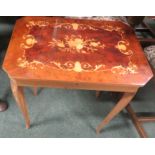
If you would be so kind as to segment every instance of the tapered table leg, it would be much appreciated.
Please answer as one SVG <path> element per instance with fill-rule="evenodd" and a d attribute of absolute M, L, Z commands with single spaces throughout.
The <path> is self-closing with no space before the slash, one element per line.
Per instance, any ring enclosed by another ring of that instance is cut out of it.
<path fill-rule="evenodd" d="M 127 106 L 134 96 L 135 96 L 136 92 L 132 93 L 125 92 L 122 97 L 116 105 L 112 110 L 106 117 L 98 126 L 96 129 L 97 134 L 99 134 L 103 127 L 109 123 L 115 116 Z"/>
<path fill-rule="evenodd" d="M 96 98 L 98 99 L 101 95 L 102 92 L 100 91 L 96 91 Z"/>
<path fill-rule="evenodd" d="M 22 113 L 25 120 L 26 126 L 26 128 L 29 128 L 30 126 L 30 121 L 28 111 L 27 105 L 24 98 L 23 87 L 17 85 L 16 82 L 17 81 L 11 80 L 11 86 L 12 92 L 19 107 Z"/>
<path fill-rule="evenodd" d="M 37 96 L 37 89 L 38 91 L 37 87 L 33 87 L 33 95 L 36 96 Z"/>

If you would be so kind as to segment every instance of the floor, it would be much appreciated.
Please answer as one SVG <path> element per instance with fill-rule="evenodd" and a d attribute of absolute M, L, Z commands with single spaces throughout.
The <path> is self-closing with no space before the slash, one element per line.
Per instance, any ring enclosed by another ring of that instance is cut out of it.
<path fill-rule="evenodd" d="M 32 89 L 30 88 L 26 88 L 25 91 L 26 98 L 29 108 L 30 115 L 32 124 L 30 129 L 25 129 L 24 121 L 20 112 L 11 93 L 9 82 L 7 75 L 1 69 L 0 74 L 0 81 L 1 85 L 0 90 L 0 98 L 5 97 L 9 103 L 9 108 L 6 112 L 0 113 L 0 137 L 65 137 L 84 137 L 101 138 L 99 137 L 112 138 L 119 137 L 126 138 L 130 138 L 139 137 L 139 136 L 127 114 L 125 110 L 121 113 L 107 125 L 100 135 L 96 135 L 95 128 L 99 123 L 106 115 L 112 108 L 115 104 L 116 100 L 109 92 L 103 92 L 99 100 L 95 98 L 95 91 L 71 90 L 39 88 L 38 92 L 38 96 L 33 96 Z M 131 103 L 137 112 L 155 112 L 155 82 L 151 81 L 144 87 L 140 89 L 138 93 L 134 99 Z M 155 137 L 155 123 L 146 123 L 144 126 L 147 130 L 149 137 Z M 5 96 L 6 91 L 7 93 Z"/>
<path fill-rule="evenodd" d="M 31 138 L 35 137 L 40 138 L 45 137 L 49 137 L 82 138 L 138 138 L 139 136 L 129 117 L 125 110 L 122 112 L 105 127 L 101 134 L 96 135 L 95 128 L 111 109 L 112 109 L 116 102 L 116 100 L 110 92 L 103 92 L 101 97 L 98 99 L 95 98 L 95 91 L 73 90 L 55 89 L 39 88 L 38 92 L 38 96 L 33 96 L 32 89 L 30 88 L 25 88 L 25 93 L 27 102 L 29 107 L 29 111 L 31 119 L 31 129 L 25 129 L 24 121 L 22 116 L 16 104 L 11 92 L 8 78 L 4 71 L 0 70 L 0 98 L 4 98 L 8 101 L 9 105 L 9 109 L 5 112 L 0 112 L 0 137 L 31 137 Z M 131 103 L 137 112 L 151 112 L 155 114 L 155 81 L 152 80 L 144 87 L 140 89 L 135 97 Z M 155 137 L 155 123 L 146 123 L 144 126 L 148 133 L 149 137 Z M 1 56 L 0 60 L 3 60 L 6 51 L 7 43 L 1 52 Z"/>

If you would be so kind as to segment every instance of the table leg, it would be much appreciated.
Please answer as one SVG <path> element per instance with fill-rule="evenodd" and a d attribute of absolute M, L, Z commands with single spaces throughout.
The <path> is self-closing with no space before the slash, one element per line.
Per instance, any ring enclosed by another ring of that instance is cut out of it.
<path fill-rule="evenodd" d="M 29 128 L 30 126 L 30 121 L 28 111 L 27 105 L 25 101 L 23 90 L 23 87 L 17 85 L 16 82 L 17 81 L 11 80 L 11 86 L 12 92 L 19 107 L 24 117 L 26 125 L 26 128 Z"/>
<path fill-rule="evenodd" d="M 127 106 L 134 96 L 135 96 L 136 92 L 131 93 L 127 92 L 125 92 L 122 97 L 116 105 L 112 110 L 106 117 L 98 126 L 96 129 L 97 134 L 99 134 L 103 127 L 109 123 L 115 116 Z"/>
<path fill-rule="evenodd" d="M 38 91 L 37 87 L 33 87 L 33 95 L 36 96 L 37 96 L 37 89 Z"/>
<path fill-rule="evenodd" d="M 98 99 L 101 95 L 102 92 L 100 91 L 96 91 L 96 98 Z"/>

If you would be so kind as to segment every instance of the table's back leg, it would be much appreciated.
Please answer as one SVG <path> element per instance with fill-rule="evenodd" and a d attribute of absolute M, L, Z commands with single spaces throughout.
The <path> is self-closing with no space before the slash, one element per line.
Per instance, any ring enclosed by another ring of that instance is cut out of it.
<path fill-rule="evenodd" d="M 135 96 L 136 92 L 131 93 L 125 92 L 122 97 L 119 101 L 114 107 L 108 115 L 103 120 L 98 126 L 96 130 L 97 134 L 99 134 L 103 127 L 109 123 L 115 116 L 127 106 L 134 96 Z"/>
<path fill-rule="evenodd" d="M 101 95 L 102 92 L 100 91 L 96 91 L 96 98 L 98 99 Z"/>
<path fill-rule="evenodd" d="M 23 90 L 23 87 L 17 85 L 16 82 L 17 81 L 12 80 L 10 81 L 11 85 L 12 92 L 19 107 L 24 117 L 26 125 L 26 128 L 29 128 L 30 126 L 30 121 L 28 111 L 27 105 L 25 101 Z"/>
<path fill-rule="evenodd" d="M 36 87 L 37 86 L 33 87 L 33 95 L 35 96 L 39 95 L 36 93 L 38 92 L 38 88 Z"/>

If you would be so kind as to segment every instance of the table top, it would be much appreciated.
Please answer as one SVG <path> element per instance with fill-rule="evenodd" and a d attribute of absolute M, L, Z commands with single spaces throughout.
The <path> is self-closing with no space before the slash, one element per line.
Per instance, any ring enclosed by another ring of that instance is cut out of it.
<path fill-rule="evenodd" d="M 125 85 L 142 86 L 146 84 L 152 76 L 152 73 L 148 63 L 145 57 L 142 49 L 138 41 L 132 28 L 125 24 L 118 21 L 100 21 L 80 19 L 76 19 L 57 17 L 24 17 L 17 20 L 6 55 L 4 60 L 3 67 L 10 77 L 15 79 L 34 80 L 48 80 L 53 81 L 74 82 L 114 84 Z"/>

